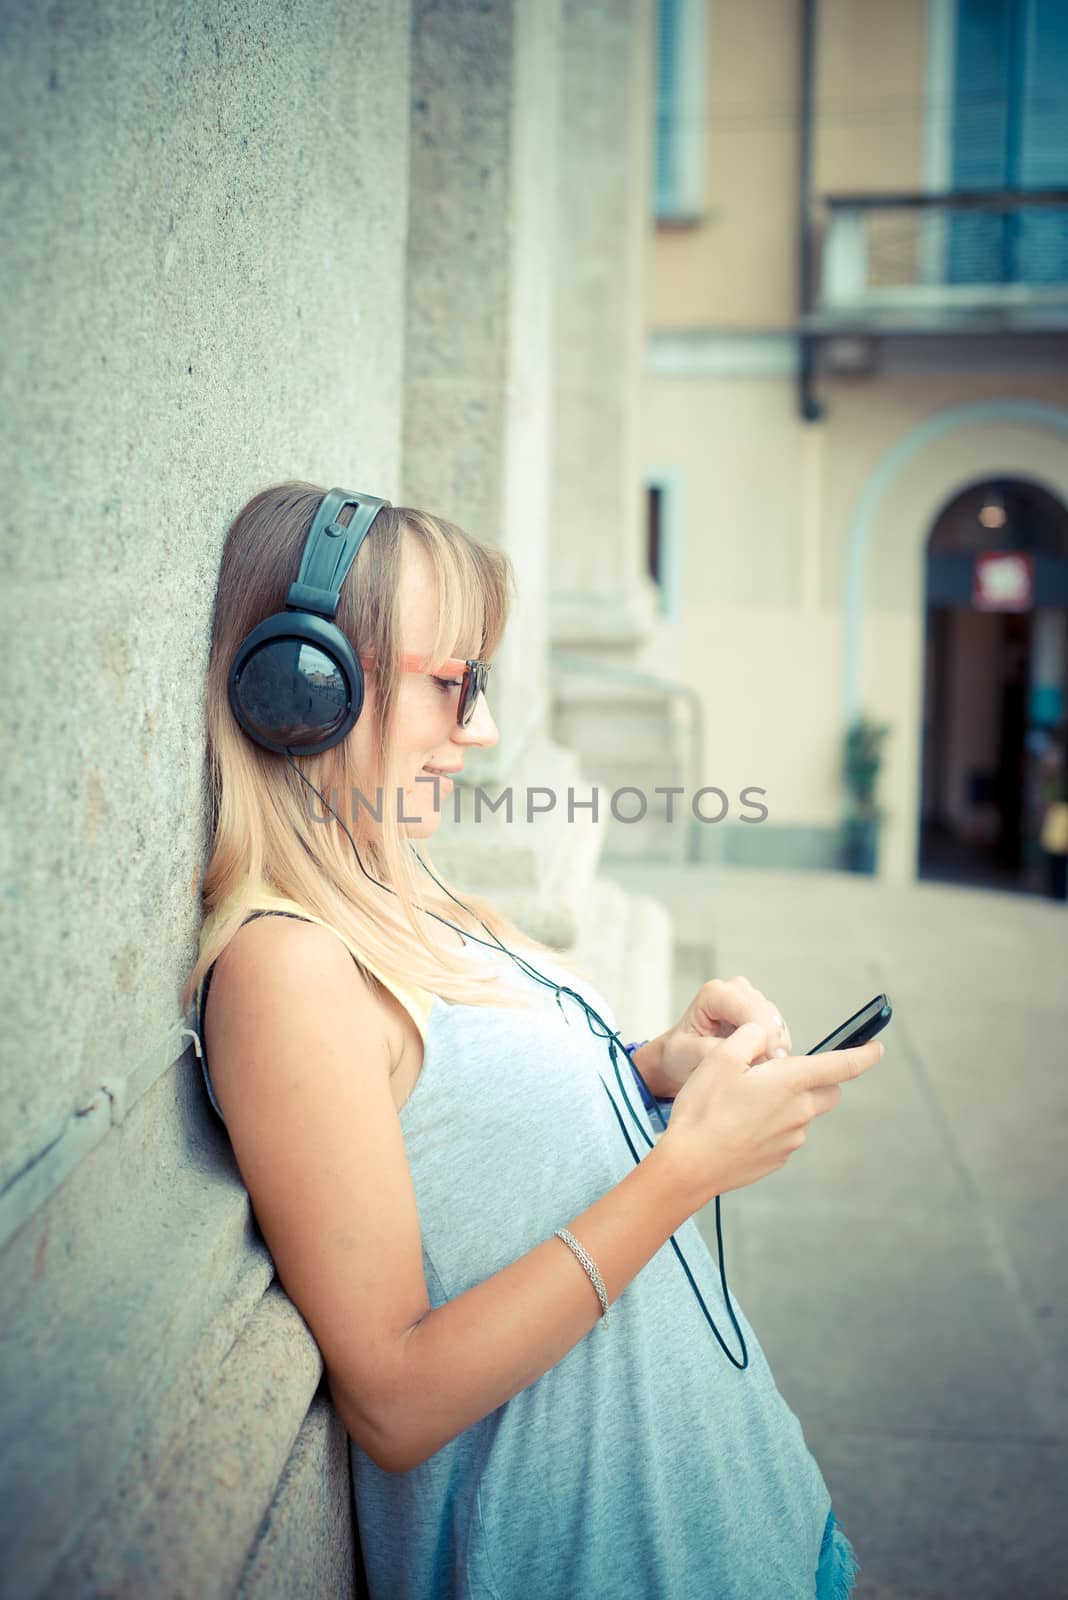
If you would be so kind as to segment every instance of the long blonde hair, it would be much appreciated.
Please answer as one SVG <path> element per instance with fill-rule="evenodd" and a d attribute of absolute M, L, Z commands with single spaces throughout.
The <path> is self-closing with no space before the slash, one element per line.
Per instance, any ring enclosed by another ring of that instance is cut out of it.
<path fill-rule="evenodd" d="M 212 840 L 202 888 L 205 915 L 233 901 L 199 954 L 182 990 L 182 1007 L 189 1007 L 203 977 L 247 916 L 260 886 L 297 903 L 341 931 L 382 971 L 450 1001 L 476 1005 L 537 1004 L 530 990 L 504 984 L 498 971 L 476 976 L 462 951 L 452 953 L 433 941 L 416 915 L 418 906 L 487 938 L 445 894 L 423 887 L 429 883 L 389 804 L 382 805 L 380 831 L 359 850 L 370 872 L 394 889 L 399 917 L 384 917 L 385 893 L 366 878 L 340 825 L 312 819 L 311 794 L 285 756 L 261 748 L 238 726 L 229 703 L 226 679 L 240 641 L 263 619 L 283 609 L 313 517 L 326 490 L 310 483 L 291 481 L 265 488 L 243 507 L 229 529 L 221 559 L 206 689 Z M 514 579 L 508 557 L 450 522 L 406 506 L 380 510 L 341 591 L 335 622 L 359 654 L 373 654 L 377 713 L 376 755 L 383 791 L 389 796 L 399 787 L 392 749 L 401 645 L 397 594 L 403 538 L 417 539 L 431 562 L 437 580 L 439 624 L 431 658 L 435 662 L 458 651 L 465 658 L 491 659 L 503 634 Z M 329 751 L 294 758 L 304 775 L 345 815 L 335 797 L 368 792 L 355 770 L 352 740 L 346 739 Z M 473 913 L 521 955 L 554 957 L 556 951 L 528 937 L 486 901 L 467 892 L 462 897 Z M 419 852 L 432 867 L 426 839 Z"/>

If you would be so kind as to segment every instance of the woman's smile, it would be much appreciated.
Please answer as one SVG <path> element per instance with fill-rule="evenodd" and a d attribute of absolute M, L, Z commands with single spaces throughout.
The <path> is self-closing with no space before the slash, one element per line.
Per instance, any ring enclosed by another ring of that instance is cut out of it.
<path fill-rule="evenodd" d="M 454 786 L 452 774 L 463 770 L 461 765 L 442 767 L 425 764 L 421 772 L 438 778 L 442 788 L 442 792 L 447 793 L 451 792 Z"/>

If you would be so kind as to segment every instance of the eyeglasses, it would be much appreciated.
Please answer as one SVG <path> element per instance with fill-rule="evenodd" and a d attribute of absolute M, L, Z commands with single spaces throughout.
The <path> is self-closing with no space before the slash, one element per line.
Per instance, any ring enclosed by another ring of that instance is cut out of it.
<path fill-rule="evenodd" d="M 415 653 L 402 653 L 399 658 L 401 669 L 406 672 L 415 672 L 444 678 L 454 676 L 459 678 L 460 695 L 457 705 L 457 724 L 465 728 L 472 719 L 480 694 L 484 693 L 491 663 L 477 660 L 465 660 L 458 658 L 445 658 L 436 665 L 437 670 L 431 674 L 427 664 L 426 658 Z M 374 657 L 370 655 L 360 655 L 361 665 L 369 668 L 374 665 Z"/>

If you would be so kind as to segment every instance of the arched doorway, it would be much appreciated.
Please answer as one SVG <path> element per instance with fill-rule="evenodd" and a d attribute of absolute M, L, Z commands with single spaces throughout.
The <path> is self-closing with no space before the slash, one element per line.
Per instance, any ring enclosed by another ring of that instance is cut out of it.
<path fill-rule="evenodd" d="M 1042 763 L 1052 740 L 1063 741 L 1068 679 L 1068 510 L 1059 498 L 1034 480 L 1016 477 L 982 480 L 955 494 L 937 513 L 929 533 L 926 556 L 924 705 L 919 877 L 1022 892 L 1044 892 L 1043 860 L 1038 842 L 1042 803 Z"/>

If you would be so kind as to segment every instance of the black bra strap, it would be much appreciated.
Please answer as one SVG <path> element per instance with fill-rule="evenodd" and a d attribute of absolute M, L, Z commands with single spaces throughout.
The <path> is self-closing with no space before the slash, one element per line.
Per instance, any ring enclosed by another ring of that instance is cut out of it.
<path fill-rule="evenodd" d="M 214 961 L 205 973 L 199 1008 L 198 1025 L 197 1030 L 206 1059 L 206 1049 L 203 1030 L 204 1014 L 208 998 L 215 963 Z M 243 921 L 241 926 L 260 917 L 269 916 L 282 916 L 297 920 L 309 920 L 294 913 L 265 909 L 251 912 Z"/>

